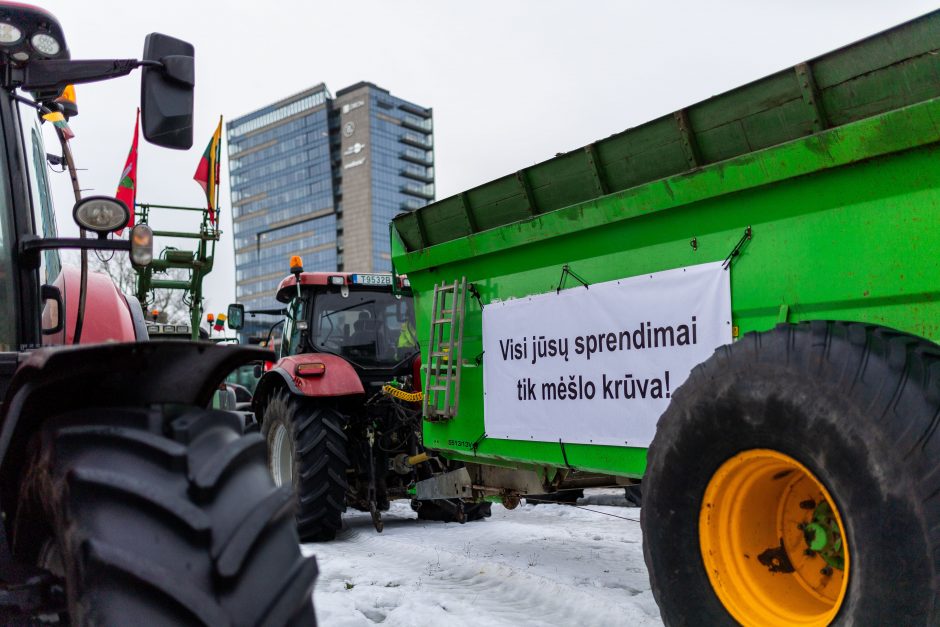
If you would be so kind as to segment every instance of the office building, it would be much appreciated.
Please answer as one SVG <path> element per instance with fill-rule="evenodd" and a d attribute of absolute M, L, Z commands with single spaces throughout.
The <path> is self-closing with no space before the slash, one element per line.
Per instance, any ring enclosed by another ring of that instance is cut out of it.
<path fill-rule="evenodd" d="M 361 82 L 331 94 L 323 83 L 233 120 L 226 124 L 236 264 L 236 298 L 247 310 L 280 308 L 274 297 L 277 285 L 287 274 L 290 255 L 301 255 L 306 271 L 384 272 L 390 270 L 388 222 L 398 213 L 419 208 L 434 199 L 434 165 L 431 109 L 400 99 L 372 83 Z M 243 335 L 258 336 L 274 319 L 263 321 L 248 319 Z"/>

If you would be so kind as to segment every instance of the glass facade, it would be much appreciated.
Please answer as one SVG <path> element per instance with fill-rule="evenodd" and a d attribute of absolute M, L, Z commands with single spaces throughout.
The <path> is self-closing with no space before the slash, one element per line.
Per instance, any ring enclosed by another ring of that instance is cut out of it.
<path fill-rule="evenodd" d="M 248 310 L 283 308 L 275 299 L 276 287 L 287 274 L 290 255 L 302 255 L 305 271 L 389 272 L 390 266 L 388 222 L 398 213 L 419 208 L 434 198 L 433 129 L 431 110 L 398 98 L 371 83 L 359 83 L 337 92 L 335 99 L 322 84 L 229 122 L 227 132 L 236 268 L 236 298 Z M 265 337 L 268 327 L 279 317 L 248 317 L 242 335 L 247 338 Z"/>
<path fill-rule="evenodd" d="M 371 181 L 372 195 L 371 234 L 373 271 L 384 272 L 391 270 L 389 231 L 389 222 L 399 213 L 421 207 L 434 198 L 433 139 L 431 117 L 422 118 L 404 109 L 415 106 L 385 92 L 372 90 L 370 94 L 370 133 L 372 144 Z M 425 163 L 414 163 L 403 158 L 406 152 L 419 156 Z"/>

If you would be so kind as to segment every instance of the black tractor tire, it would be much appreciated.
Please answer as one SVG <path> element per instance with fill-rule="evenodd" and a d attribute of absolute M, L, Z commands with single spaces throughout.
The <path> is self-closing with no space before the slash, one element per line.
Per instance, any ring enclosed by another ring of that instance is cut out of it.
<path fill-rule="evenodd" d="M 346 508 L 346 493 L 348 485 L 346 471 L 350 464 L 347 446 L 347 437 L 343 429 L 346 420 L 338 411 L 324 404 L 296 397 L 284 389 L 272 395 L 266 406 L 261 430 L 268 443 L 269 467 L 277 484 L 278 476 L 275 472 L 275 465 L 281 463 L 280 457 L 288 451 L 291 457 L 289 480 L 282 471 L 280 481 L 292 484 L 296 496 L 297 508 L 296 520 L 300 539 L 305 542 L 317 542 L 332 541 L 342 526 L 342 515 Z M 288 440 L 277 446 L 278 431 Z"/>
<path fill-rule="evenodd" d="M 417 513 L 418 519 L 427 521 L 450 522 L 457 522 L 461 524 L 480 520 L 491 516 L 491 503 L 487 502 L 477 503 L 463 503 L 458 499 L 450 499 L 446 500 L 413 501 L 412 507 Z"/>
<path fill-rule="evenodd" d="M 315 559 L 301 556 L 293 523 L 291 494 L 275 488 L 265 467 L 263 439 L 258 435 L 242 436 L 239 418 L 228 412 L 199 409 L 179 410 L 169 419 L 158 409 L 109 408 L 77 411 L 47 421 L 31 442 L 30 461 L 23 478 L 13 534 L 16 557 L 47 567 L 65 580 L 68 611 L 58 618 L 74 625 L 207 625 L 315 624 L 311 593 L 317 571 Z"/>
<path fill-rule="evenodd" d="M 642 507 L 642 484 L 630 485 L 624 487 L 624 497 L 629 507 Z"/>
<path fill-rule="evenodd" d="M 550 504 L 560 504 L 573 505 L 577 504 L 578 499 L 584 497 L 584 489 L 565 489 L 551 493 L 526 495 L 525 500 L 528 505 Z"/>
<path fill-rule="evenodd" d="M 696 367 L 659 420 L 656 436 L 649 449 L 641 515 L 645 557 L 655 598 L 667 625 L 736 624 L 710 582 L 702 552 L 699 527 L 706 489 L 720 465 L 753 451 L 771 449 L 797 461 L 820 481 L 834 502 L 845 528 L 845 545 L 850 556 L 848 582 L 842 601 L 832 603 L 833 624 L 896 625 L 940 625 L 940 438 L 937 427 L 940 414 L 940 347 L 914 336 L 871 325 L 823 321 L 781 326 L 767 332 L 747 334 L 732 345 L 721 347 L 707 361 Z M 760 559 L 778 582 L 793 576 Z"/>

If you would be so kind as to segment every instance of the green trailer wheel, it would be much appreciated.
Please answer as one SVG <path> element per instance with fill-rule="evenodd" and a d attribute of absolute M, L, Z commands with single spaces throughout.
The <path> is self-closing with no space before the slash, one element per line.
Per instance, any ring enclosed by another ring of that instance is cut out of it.
<path fill-rule="evenodd" d="M 667 625 L 685 624 L 692 615 L 702 624 L 787 625 L 870 624 L 940 625 L 937 578 L 940 538 L 930 531 L 940 526 L 940 447 L 935 427 L 940 410 L 940 353 L 934 345 L 907 334 L 862 324 L 815 322 L 750 334 L 718 351 L 692 373 L 662 417 L 649 452 L 642 513 L 644 552 L 655 597 Z"/>

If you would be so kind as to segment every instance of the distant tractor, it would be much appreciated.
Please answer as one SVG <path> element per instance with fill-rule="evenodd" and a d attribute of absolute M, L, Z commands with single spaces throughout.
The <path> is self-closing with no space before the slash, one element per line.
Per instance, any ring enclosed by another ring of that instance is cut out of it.
<path fill-rule="evenodd" d="M 252 405 L 268 447 L 269 466 L 276 485 L 294 485 L 298 502 L 297 523 L 302 541 L 331 541 L 341 527 L 341 516 L 347 507 L 370 512 L 377 531 L 382 531 L 381 511 L 387 510 L 391 499 L 409 498 L 420 519 L 462 522 L 490 516 L 490 503 L 459 500 L 419 501 L 413 498 L 415 483 L 458 467 L 424 451 L 421 440 L 420 354 L 415 336 L 412 297 L 407 279 L 379 273 L 303 272 L 299 256 L 291 259 L 291 275 L 280 283 L 276 299 L 288 304 L 277 362 L 264 373 L 257 386 Z M 244 312 L 232 312 L 238 320 Z"/>

